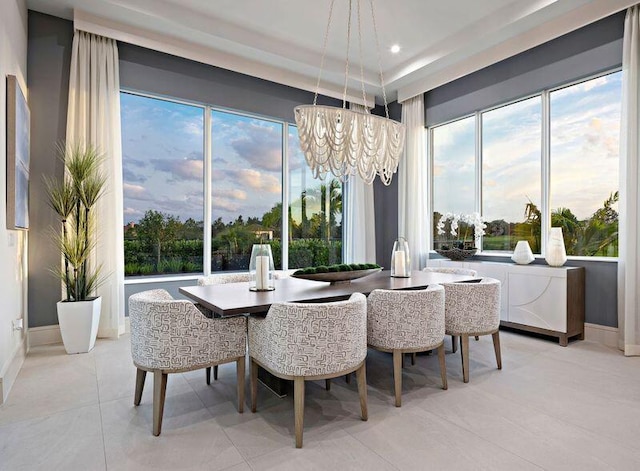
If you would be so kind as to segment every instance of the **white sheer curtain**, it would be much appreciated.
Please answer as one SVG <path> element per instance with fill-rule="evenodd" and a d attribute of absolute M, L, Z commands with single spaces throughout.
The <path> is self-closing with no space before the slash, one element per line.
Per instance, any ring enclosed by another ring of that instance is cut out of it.
<path fill-rule="evenodd" d="M 376 263 L 375 219 L 373 185 L 366 185 L 359 176 L 351 176 L 344 187 L 343 203 L 346 203 L 343 212 L 344 221 L 343 225 L 344 233 L 343 239 L 345 246 L 344 255 L 345 263 Z M 363 113 L 367 111 L 364 106 L 357 104 L 350 104 L 350 109 Z"/>
<path fill-rule="evenodd" d="M 122 161 L 121 148 L 119 67 L 117 45 L 115 40 L 76 30 L 73 41 L 70 74 L 66 142 L 70 143 L 93 144 L 104 156 L 102 168 L 107 180 L 105 195 L 96 205 L 99 236 L 93 262 L 102 265 L 106 281 L 98 290 L 98 295 L 102 296 L 102 309 L 98 334 L 102 337 L 116 337 L 124 332 L 124 279 Z"/>
<path fill-rule="evenodd" d="M 640 150 L 640 76 L 640 11 L 638 6 L 628 8 L 625 21 L 623 47 L 623 82 L 620 162 L 619 243 L 618 276 L 618 305 L 619 345 L 626 355 L 640 355 L 640 292 L 639 288 L 640 278 L 639 252 L 640 242 L 640 194 L 638 186 L 640 182 L 640 170 L 638 157 Z"/>
<path fill-rule="evenodd" d="M 402 102 L 402 121 L 406 126 L 406 139 L 404 155 L 399 164 L 398 179 L 398 236 L 405 237 L 409 244 L 412 262 L 412 270 L 423 269 L 427 263 L 430 245 L 428 227 L 430 216 L 427 212 L 429 207 L 428 203 L 430 179 L 430 167 L 427 162 L 424 99 L 422 94 Z"/>

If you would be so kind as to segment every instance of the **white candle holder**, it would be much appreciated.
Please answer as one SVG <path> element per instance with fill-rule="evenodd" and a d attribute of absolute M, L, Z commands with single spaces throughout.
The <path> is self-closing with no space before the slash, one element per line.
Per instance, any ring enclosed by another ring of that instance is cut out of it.
<path fill-rule="evenodd" d="M 275 290 L 274 281 L 274 263 L 270 244 L 253 244 L 249 267 L 250 277 L 250 291 L 270 291 Z"/>
<path fill-rule="evenodd" d="M 391 259 L 391 277 L 407 278 L 411 276 L 411 264 L 409 246 L 407 241 L 404 237 L 400 237 L 394 242 Z"/>

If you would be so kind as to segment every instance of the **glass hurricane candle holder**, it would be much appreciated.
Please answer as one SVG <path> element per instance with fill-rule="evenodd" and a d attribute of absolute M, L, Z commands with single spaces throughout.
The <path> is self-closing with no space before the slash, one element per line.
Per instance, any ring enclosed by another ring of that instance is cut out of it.
<path fill-rule="evenodd" d="M 270 244 L 253 244 L 249 267 L 250 277 L 250 291 L 270 291 L 275 289 L 273 281 L 274 277 L 274 263 Z"/>
<path fill-rule="evenodd" d="M 410 277 L 411 264 L 409 246 L 407 241 L 404 237 L 400 237 L 394 242 L 391 259 L 391 277 L 401 277 L 405 278 Z"/>

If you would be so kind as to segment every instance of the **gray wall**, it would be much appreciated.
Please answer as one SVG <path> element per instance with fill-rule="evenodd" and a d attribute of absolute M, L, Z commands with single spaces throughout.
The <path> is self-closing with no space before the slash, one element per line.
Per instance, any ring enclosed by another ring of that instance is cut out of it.
<path fill-rule="evenodd" d="M 31 112 L 31 149 L 30 212 L 28 290 L 29 327 L 57 324 L 56 303 L 61 297 L 60 282 L 48 271 L 59 263 L 60 257 L 55 246 L 51 241 L 51 232 L 58 222 L 54 212 L 47 206 L 43 175 L 61 177 L 64 171 L 62 163 L 57 157 L 55 151 L 56 143 L 65 139 L 69 72 L 73 31 L 72 22 L 29 11 L 28 24 L 28 75 L 27 79 Z"/>
<path fill-rule="evenodd" d="M 622 60 L 622 42 L 625 12 L 623 11 L 524 52 L 451 82 L 426 93 L 425 98 L 426 122 L 428 126 L 445 122 L 485 109 L 573 81 L 621 66 Z"/>
<path fill-rule="evenodd" d="M 248 112 L 294 122 L 293 108 L 298 105 L 312 103 L 313 94 L 309 92 L 186 59 L 128 44 L 119 42 L 120 72 L 121 87 L 129 90 L 169 97 Z M 323 104 L 338 104 L 337 100 L 320 96 L 317 102 Z"/>

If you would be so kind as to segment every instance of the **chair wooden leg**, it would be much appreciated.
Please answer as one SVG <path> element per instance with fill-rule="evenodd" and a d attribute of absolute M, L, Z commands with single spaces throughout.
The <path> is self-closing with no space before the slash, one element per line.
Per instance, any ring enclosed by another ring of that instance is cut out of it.
<path fill-rule="evenodd" d="M 367 391 L 366 374 L 366 367 L 364 361 L 362 365 L 356 372 L 356 376 L 358 388 L 361 410 L 361 417 L 363 421 L 368 421 Z"/>
<path fill-rule="evenodd" d="M 294 377 L 294 407 L 295 429 L 295 440 L 296 448 L 302 448 L 303 442 L 303 433 L 304 411 L 304 398 L 305 390 L 304 377 Z"/>
<path fill-rule="evenodd" d="M 218 365 L 215 365 L 213 368 L 213 372 L 214 380 L 218 380 Z"/>
<path fill-rule="evenodd" d="M 402 363 L 403 355 L 401 350 L 393 350 L 393 366 L 394 380 L 395 402 L 395 407 L 401 407 L 402 378 Z"/>
<path fill-rule="evenodd" d="M 475 340 L 478 341 L 479 341 L 479 336 L 475 336 Z"/>
<path fill-rule="evenodd" d="M 414 351 L 411 355 L 411 365 L 414 366 L 416 362 L 416 354 Z"/>
<path fill-rule="evenodd" d="M 254 414 L 256 412 L 257 402 L 257 393 L 258 371 L 258 366 L 252 358 L 250 360 L 250 378 L 251 400 L 251 410 Z"/>
<path fill-rule="evenodd" d="M 244 409 L 245 395 L 245 355 L 237 358 L 236 366 L 237 372 L 237 385 L 238 407 L 238 412 L 242 414 Z"/>
<path fill-rule="evenodd" d="M 167 377 L 168 375 L 160 370 L 156 370 L 154 373 L 154 384 L 153 407 L 153 430 L 152 432 L 154 436 L 159 436 L 161 432 L 163 415 L 164 406 L 166 394 Z"/>
<path fill-rule="evenodd" d="M 464 383 L 469 383 L 469 335 L 465 334 L 460 336 L 461 340 L 461 355 L 462 359 L 463 379 Z"/>
<path fill-rule="evenodd" d="M 455 353 L 456 353 L 457 349 L 457 336 L 453 336 L 452 334 L 451 338 L 452 342 L 452 352 Z"/>
<path fill-rule="evenodd" d="M 438 348 L 438 355 L 441 375 L 442 381 L 442 388 L 446 391 L 448 388 L 446 369 L 445 352 L 444 341 Z"/>
<path fill-rule="evenodd" d="M 143 392 L 146 375 L 146 371 L 138 368 L 136 375 L 136 382 L 134 400 L 134 405 L 137 406 L 140 404 Z"/>
<path fill-rule="evenodd" d="M 325 379 L 325 387 L 327 391 L 330 391 L 331 385 L 331 380 L 329 379 Z"/>
<path fill-rule="evenodd" d="M 494 347 L 497 364 L 498 369 L 502 369 L 501 355 L 500 342 L 499 335 L 499 331 L 494 332 L 492 336 Z"/>
<path fill-rule="evenodd" d="M 209 385 L 211 384 L 211 367 L 207 367 L 206 370 L 206 384 Z"/>

